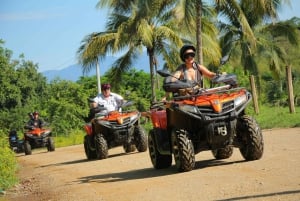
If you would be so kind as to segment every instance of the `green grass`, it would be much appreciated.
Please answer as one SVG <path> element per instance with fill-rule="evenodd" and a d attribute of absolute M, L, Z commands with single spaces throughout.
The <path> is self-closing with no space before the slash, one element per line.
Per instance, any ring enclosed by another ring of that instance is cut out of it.
<path fill-rule="evenodd" d="M 248 107 L 248 113 L 254 117 L 257 121 L 262 129 L 281 128 L 285 128 L 300 127 L 300 107 L 296 107 L 295 109 L 296 113 L 290 113 L 288 107 L 276 107 L 260 106 L 259 109 L 259 113 L 257 116 L 254 112 L 253 108 Z"/>
<path fill-rule="evenodd" d="M 66 136 L 59 136 L 54 138 L 55 142 L 55 146 L 56 148 L 61 147 L 69 146 L 74 145 L 81 144 L 83 143 L 83 139 L 85 134 L 83 130 L 74 130 L 76 131 L 72 131 Z"/>

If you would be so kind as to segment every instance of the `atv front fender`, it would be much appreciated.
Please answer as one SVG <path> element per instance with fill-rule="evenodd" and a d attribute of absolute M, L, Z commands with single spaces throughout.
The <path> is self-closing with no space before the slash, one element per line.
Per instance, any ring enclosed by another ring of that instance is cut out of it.
<path fill-rule="evenodd" d="M 154 128 L 153 130 L 154 134 L 154 138 L 157 149 L 161 155 L 168 155 L 172 154 L 171 149 L 171 143 L 170 138 L 167 132 L 167 130 L 165 130 L 158 128 Z"/>

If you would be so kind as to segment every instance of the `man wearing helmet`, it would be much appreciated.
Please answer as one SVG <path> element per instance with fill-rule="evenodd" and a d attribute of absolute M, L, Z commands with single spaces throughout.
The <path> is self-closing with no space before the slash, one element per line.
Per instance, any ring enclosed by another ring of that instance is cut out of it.
<path fill-rule="evenodd" d="M 101 93 L 97 95 L 94 99 L 91 100 L 91 109 L 95 111 L 95 112 L 92 113 L 98 112 L 97 111 L 98 106 L 100 106 L 104 107 L 107 111 L 108 112 L 115 111 L 119 110 L 124 100 L 122 96 L 111 92 L 111 85 L 107 83 L 101 85 Z"/>
<path fill-rule="evenodd" d="M 44 126 L 44 122 L 40 119 L 39 118 L 39 113 L 36 111 L 32 113 L 28 113 L 30 114 L 34 115 L 32 116 L 34 117 L 30 116 L 31 117 L 26 126 L 24 127 L 27 129 L 42 128 Z"/>

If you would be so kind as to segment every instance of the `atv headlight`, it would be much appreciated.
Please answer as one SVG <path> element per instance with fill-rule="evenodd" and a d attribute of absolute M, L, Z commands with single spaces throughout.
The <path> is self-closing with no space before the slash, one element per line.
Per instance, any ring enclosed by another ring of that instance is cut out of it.
<path fill-rule="evenodd" d="M 191 113 L 198 114 L 199 112 L 198 108 L 196 106 L 188 105 L 180 105 L 179 108 L 180 110 Z"/>
<path fill-rule="evenodd" d="M 26 136 L 31 137 L 33 136 L 33 134 L 27 133 Z"/>
<path fill-rule="evenodd" d="M 234 103 L 235 107 L 238 107 L 247 101 L 247 96 L 245 95 L 241 95 L 243 96 L 240 96 L 234 100 Z"/>
<path fill-rule="evenodd" d="M 109 127 L 110 126 L 110 122 L 108 121 L 104 121 L 100 119 L 98 119 L 97 123 L 101 125 Z"/>
<path fill-rule="evenodd" d="M 132 121 L 138 118 L 138 115 L 136 114 L 130 117 L 130 121 Z"/>

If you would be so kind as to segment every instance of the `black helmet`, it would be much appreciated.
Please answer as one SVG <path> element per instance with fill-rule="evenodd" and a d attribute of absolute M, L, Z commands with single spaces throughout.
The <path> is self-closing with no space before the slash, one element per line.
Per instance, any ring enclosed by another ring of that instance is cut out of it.
<path fill-rule="evenodd" d="M 192 49 L 195 53 L 196 49 L 193 45 L 185 45 L 181 47 L 180 52 L 180 57 L 183 62 L 185 61 L 184 56 L 185 51 L 189 49 Z"/>

